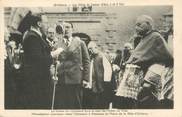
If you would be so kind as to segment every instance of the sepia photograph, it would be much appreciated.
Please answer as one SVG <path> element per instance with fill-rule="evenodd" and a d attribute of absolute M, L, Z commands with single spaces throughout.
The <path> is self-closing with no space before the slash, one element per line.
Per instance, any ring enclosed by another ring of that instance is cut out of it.
<path fill-rule="evenodd" d="M 79 5 L 48 7 L 4 7 L 4 89 L 4 110 L 15 109 L 44 109 L 48 110 L 59 109 L 174 109 L 174 101 L 173 66 L 174 62 L 173 51 L 173 5 L 133 6 L 99 6 L 86 4 L 84 5 Z"/>

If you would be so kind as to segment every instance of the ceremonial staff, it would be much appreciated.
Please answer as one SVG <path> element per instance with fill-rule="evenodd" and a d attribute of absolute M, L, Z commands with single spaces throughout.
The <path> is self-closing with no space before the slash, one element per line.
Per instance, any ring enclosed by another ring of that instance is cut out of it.
<path fill-rule="evenodd" d="M 51 109 L 53 110 L 54 109 L 55 97 L 55 93 L 56 87 L 58 80 L 57 74 L 58 74 L 57 70 L 58 66 L 60 63 L 58 59 L 59 54 L 64 50 L 64 49 L 60 47 L 57 45 L 59 43 L 55 42 L 55 44 L 51 45 L 54 51 L 51 52 L 51 56 L 52 54 L 53 58 L 55 57 L 54 61 L 55 59 L 53 67 L 55 68 L 54 71 L 53 80 L 54 84 L 53 88 L 52 103 Z M 58 34 L 58 40 L 62 38 L 61 37 L 63 36 L 63 27 L 60 25 L 59 24 L 56 28 L 56 34 Z"/>
<path fill-rule="evenodd" d="M 53 89 L 52 102 L 51 110 L 52 109 L 53 110 L 54 109 L 55 95 L 56 85 L 58 80 L 57 73 L 57 67 L 59 63 L 57 58 L 55 64 L 53 67 L 55 67 L 55 71 L 53 77 L 53 84 L 54 82 Z"/>
<path fill-rule="evenodd" d="M 53 83 L 53 89 L 52 102 L 51 109 L 53 110 L 54 109 L 55 95 L 56 85 L 58 80 L 57 73 L 58 59 L 58 58 L 57 54 L 54 53 L 58 53 L 55 51 L 57 51 L 55 47 L 54 46 L 56 45 L 49 43 L 53 51 L 51 52 L 51 56 L 52 55 L 54 59 L 53 60 L 53 64 L 51 65 L 51 69 L 53 69 L 53 77 L 52 75 Z"/>
<path fill-rule="evenodd" d="M 53 65 L 51 65 L 51 69 L 55 70 L 53 72 L 53 76 L 52 77 L 54 85 L 53 88 L 52 103 L 51 109 L 55 108 L 54 107 L 55 95 L 56 85 L 58 80 L 57 73 L 58 75 L 57 70 L 59 64 L 58 55 L 64 50 L 61 48 L 57 48 L 57 49 L 51 52 L 52 57 L 53 55 L 54 61 Z"/>

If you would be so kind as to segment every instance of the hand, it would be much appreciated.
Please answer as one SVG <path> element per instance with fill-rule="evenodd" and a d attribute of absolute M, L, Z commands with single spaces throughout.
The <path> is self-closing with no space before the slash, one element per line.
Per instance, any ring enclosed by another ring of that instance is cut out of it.
<path fill-rule="evenodd" d="M 53 65 L 50 66 L 50 73 L 52 78 L 54 76 L 56 71 L 55 70 L 55 66 Z"/>
<path fill-rule="evenodd" d="M 7 59 L 8 55 L 7 54 L 7 52 L 5 48 L 4 60 Z"/>
<path fill-rule="evenodd" d="M 122 63 L 122 66 L 126 66 L 126 63 Z"/>
<path fill-rule="evenodd" d="M 144 88 L 151 88 L 152 86 L 150 83 L 146 82 L 144 82 L 143 85 Z"/>
<path fill-rule="evenodd" d="M 51 56 L 54 58 L 56 58 L 64 49 L 60 47 L 61 48 L 58 48 L 55 50 L 51 52 Z"/>
<path fill-rule="evenodd" d="M 54 84 L 56 85 L 58 81 L 58 77 L 57 76 L 53 76 L 52 79 Z"/>
<path fill-rule="evenodd" d="M 89 88 L 89 82 L 88 82 L 84 80 L 82 82 L 84 88 Z"/>
<path fill-rule="evenodd" d="M 114 72 L 117 71 L 121 70 L 119 69 L 121 68 L 117 65 L 115 64 L 114 63 L 112 67 Z"/>
<path fill-rule="evenodd" d="M 14 41 L 9 41 L 7 45 L 8 46 L 12 48 L 13 49 L 17 48 L 16 47 L 16 42 Z"/>
<path fill-rule="evenodd" d="M 53 76 L 52 78 L 54 81 L 58 81 L 58 77 L 56 76 L 57 77 Z"/>

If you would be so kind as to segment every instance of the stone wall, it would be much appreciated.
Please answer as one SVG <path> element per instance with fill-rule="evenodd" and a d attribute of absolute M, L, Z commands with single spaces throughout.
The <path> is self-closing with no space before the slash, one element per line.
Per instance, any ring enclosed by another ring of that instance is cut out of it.
<path fill-rule="evenodd" d="M 57 7 L 37 8 L 37 12 L 45 12 L 48 17 L 49 22 L 49 26 L 54 26 L 57 22 L 68 21 L 72 22 L 74 26 L 75 32 L 81 32 L 86 33 L 91 36 L 91 39 L 96 42 L 99 47 L 100 45 L 100 49 L 105 50 L 109 50 L 110 52 L 114 52 L 118 49 L 122 48 L 125 42 L 129 41 L 130 37 L 133 35 L 135 22 L 136 18 L 140 15 L 144 14 L 149 15 L 154 18 L 154 21 L 156 25 L 156 28 L 159 29 L 162 27 L 163 18 L 163 14 L 167 12 L 173 8 L 170 6 L 122 6 L 120 7 L 92 7 L 92 11 L 90 12 L 79 12 L 81 11 L 75 12 L 71 11 L 70 8 L 63 7 L 61 8 Z M 21 18 L 32 8 L 6 8 L 5 11 L 5 23 L 12 26 L 13 26 L 15 29 L 21 20 Z"/>
<path fill-rule="evenodd" d="M 52 10 L 46 13 L 50 21 L 50 23 L 54 24 L 55 22 L 62 21 L 68 21 L 72 22 L 74 26 L 75 32 L 82 32 L 86 33 L 91 36 L 92 40 L 96 42 L 99 47 L 103 50 L 109 50 L 110 52 L 114 52 L 118 49 L 121 49 L 126 42 L 129 41 L 130 37 L 133 35 L 135 22 L 136 18 L 140 15 L 149 15 L 154 18 L 155 26 L 158 30 L 162 28 L 163 18 L 163 14 L 167 12 L 173 8 L 170 6 L 124 6 L 122 7 L 94 7 L 92 8 L 92 12 L 85 13 L 79 12 L 64 12 L 56 11 L 58 12 Z"/>

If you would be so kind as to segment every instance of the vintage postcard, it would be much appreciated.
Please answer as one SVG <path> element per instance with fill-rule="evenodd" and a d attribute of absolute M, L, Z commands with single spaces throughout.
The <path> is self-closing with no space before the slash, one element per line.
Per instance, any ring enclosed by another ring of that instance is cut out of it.
<path fill-rule="evenodd" d="M 180 13 L 181 8 L 179 0 L 172 1 L 168 0 L 153 1 L 149 0 L 140 0 L 134 1 L 130 0 L 120 1 L 122 0 L 110 1 L 85 1 L 79 0 L 73 1 L 69 0 L 55 1 L 47 1 L 43 0 L 37 1 L 5 0 L 0 0 L 0 23 L 0 40 L 1 66 L 0 109 L 0 117 L 9 117 L 28 116 L 39 117 L 49 116 L 53 117 L 62 116 L 139 116 L 182 117 L 181 84 L 181 56 L 182 42 L 181 21 L 182 17 Z"/>

